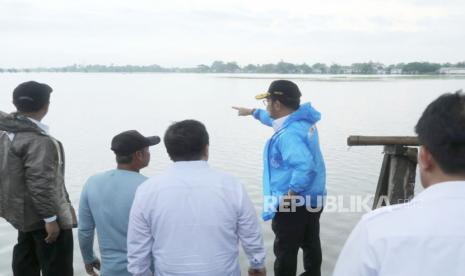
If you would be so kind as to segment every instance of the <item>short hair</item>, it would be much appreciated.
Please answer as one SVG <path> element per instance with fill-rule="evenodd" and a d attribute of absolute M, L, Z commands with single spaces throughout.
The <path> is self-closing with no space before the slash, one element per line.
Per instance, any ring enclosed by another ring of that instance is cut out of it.
<path fill-rule="evenodd" d="M 166 130 L 164 137 L 164 143 L 169 156 L 174 161 L 188 161 L 201 160 L 204 154 L 204 150 L 209 143 L 209 135 L 205 127 L 201 122 L 194 120 L 186 120 L 174 123 Z"/>
<path fill-rule="evenodd" d="M 33 112 L 37 112 L 43 108 L 49 103 L 50 99 L 50 95 L 53 90 L 49 85 L 43 83 L 39 83 L 34 81 L 30 81 L 19 84 L 14 90 L 13 93 L 13 103 L 19 112 L 27 112 L 25 113 Z"/>
<path fill-rule="evenodd" d="M 117 164 L 128 164 L 132 163 L 133 159 L 133 154 L 129 154 L 131 155 L 116 155 L 116 160 Z"/>
<path fill-rule="evenodd" d="M 298 110 L 300 106 L 300 99 L 291 98 L 287 98 L 277 97 L 273 95 L 270 95 L 269 97 L 271 101 L 279 101 L 282 105 L 295 111 L 296 110 Z"/>
<path fill-rule="evenodd" d="M 420 143 L 426 147 L 431 153 L 433 157 L 443 171 L 448 174 L 454 174 L 465 175 L 465 95 L 461 90 L 454 93 L 448 93 L 441 96 L 429 104 L 416 125 L 415 130 L 418 135 Z"/>

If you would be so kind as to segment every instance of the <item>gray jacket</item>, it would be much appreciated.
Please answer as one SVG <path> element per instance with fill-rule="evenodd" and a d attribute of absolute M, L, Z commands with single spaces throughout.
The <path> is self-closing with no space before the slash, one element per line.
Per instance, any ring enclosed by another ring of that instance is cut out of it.
<path fill-rule="evenodd" d="M 0 112 L 0 217 L 4 218 L 17 229 L 24 232 L 36 230 L 45 228 L 43 219 L 57 215 L 57 221 L 62 229 L 70 229 L 77 226 L 75 212 L 70 202 L 64 182 L 64 155 L 63 148 L 60 142 L 45 133 L 35 124 L 23 116 L 16 113 L 10 114 Z M 7 133 L 15 133 L 12 142 Z"/>

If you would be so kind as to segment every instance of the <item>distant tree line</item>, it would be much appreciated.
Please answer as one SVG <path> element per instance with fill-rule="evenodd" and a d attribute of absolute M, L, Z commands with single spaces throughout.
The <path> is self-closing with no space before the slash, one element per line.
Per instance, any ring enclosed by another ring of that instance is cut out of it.
<path fill-rule="evenodd" d="M 43 67 L 23 69 L 18 69 L 14 68 L 4 69 L 0 68 L 0 73 L 33 72 L 71 72 L 94 73 L 116 72 L 133 73 L 150 73 L 155 72 L 160 73 L 171 73 L 175 72 L 188 73 L 266 73 L 289 74 L 439 74 L 441 68 L 465 68 L 465 61 L 453 64 L 449 63 L 412 62 L 387 65 L 377 62 L 354 63 L 348 66 L 347 65 L 318 63 L 311 65 L 305 63 L 301 64 L 295 64 L 282 61 L 275 64 L 251 64 L 241 67 L 235 62 L 214 61 L 210 66 L 202 64 L 192 68 L 165 68 L 155 64 L 146 66 L 128 65 L 119 66 L 117 65 L 74 65 L 62 67 L 55 67 L 51 68 Z"/>

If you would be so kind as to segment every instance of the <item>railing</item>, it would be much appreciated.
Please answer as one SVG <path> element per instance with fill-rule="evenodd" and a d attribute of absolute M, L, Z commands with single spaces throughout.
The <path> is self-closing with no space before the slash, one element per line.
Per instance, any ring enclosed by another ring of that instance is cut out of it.
<path fill-rule="evenodd" d="M 407 202 L 414 196 L 414 192 L 416 173 L 417 158 L 419 142 L 417 137 L 403 136 L 350 136 L 347 140 L 348 146 L 384 146 L 384 156 L 373 205 L 373 209 L 390 204 L 395 204 Z"/>

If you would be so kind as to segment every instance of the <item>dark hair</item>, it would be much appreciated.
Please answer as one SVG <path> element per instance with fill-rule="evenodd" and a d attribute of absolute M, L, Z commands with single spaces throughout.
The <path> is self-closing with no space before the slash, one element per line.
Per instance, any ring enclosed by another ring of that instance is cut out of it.
<path fill-rule="evenodd" d="M 426 147 L 431 153 L 433 157 L 443 171 L 448 174 L 465 174 L 465 94 L 460 90 L 455 93 L 448 93 L 441 96 L 430 104 L 429 104 L 416 125 L 415 130 L 418 135 L 420 143 Z"/>
<path fill-rule="evenodd" d="M 33 112 L 37 112 L 43 108 L 49 103 L 50 99 L 50 95 L 53 90 L 49 85 L 32 81 L 22 83 L 15 88 L 13 92 L 13 103 L 19 112 L 27 112 L 25 113 Z"/>
<path fill-rule="evenodd" d="M 289 98 L 277 97 L 273 95 L 270 95 L 270 100 L 274 102 L 274 101 L 278 101 L 285 106 L 290 109 L 295 110 L 299 109 L 300 105 L 300 99 L 293 98 Z"/>
<path fill-rule="evenodd" d="M 119 164 L 130 164 L 133 160 L 133 154 L 129 154 L 131 155 L 116 155 L 116 162 Z"/>
<path fill-rule="evenodd" d="M 194 120 L 184 120 L 173 124 L 166 130 L 164 137 L 164 143 L 171 160 L 175 161 L 189 161 L 200 160 L 203 156 L 205 148 L 209 143 L 209 136 L 205 127 L 201 122 Z"/>

